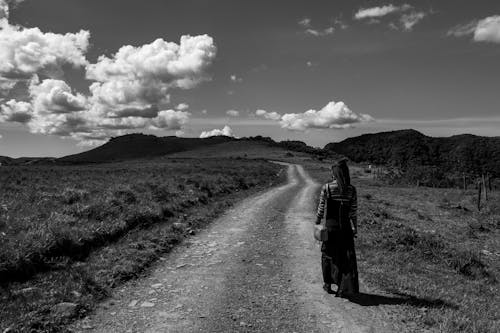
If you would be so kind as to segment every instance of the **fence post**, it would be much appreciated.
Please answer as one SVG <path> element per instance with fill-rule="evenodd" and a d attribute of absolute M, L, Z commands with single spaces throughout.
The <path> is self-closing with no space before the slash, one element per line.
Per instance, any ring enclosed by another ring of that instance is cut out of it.
<path fill-rule="evenodd" d="M 467 190 L 466 179 L 465 173 L 463 173 L 463 190 L 465 191 Z"/>

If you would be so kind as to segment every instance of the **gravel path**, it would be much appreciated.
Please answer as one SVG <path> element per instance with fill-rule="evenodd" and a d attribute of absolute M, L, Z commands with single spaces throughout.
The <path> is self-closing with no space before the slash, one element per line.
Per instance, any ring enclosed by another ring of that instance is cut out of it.
<path fill-rule="evenodd" d="M 314 206 L 319 187 L 306 173 L 300 165 L 288 165 L 288 184 L 249 198 L 228 211 L 204 231 L 186 241 L 166 257 L 148 277 L 128 284 L 122 289 L 116 291 L 112 298 L 97 309 L 94 315 L 75 324 L 72 330 L 90 332 L 390 332 L 395 330 L 381 307 L 365 307 L 325 294 L 322 288 L 319 245 L 312 237 L 312 222 L 314 218 Z"/>

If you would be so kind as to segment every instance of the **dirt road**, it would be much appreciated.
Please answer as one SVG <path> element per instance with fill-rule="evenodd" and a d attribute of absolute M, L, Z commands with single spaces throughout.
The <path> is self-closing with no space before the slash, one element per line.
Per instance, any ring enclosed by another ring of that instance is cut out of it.
<path fill-rule="evenodd" d="M 390 332 L 394 329 L 380 307 L 364 307 L 325 293 L 322 289 L 319 244 L 312 238 L 312 226 L 319 185 L 310 178 L 300 165 L 288 165 L 288 183 L 247 199 L 231 209 L 204 231 L 193 237 L 164 258 L 147 278 L 128 284 L 113 295 L 112 299 L 98 308 L 93 316 L 79 322 L 72 328 L 76 331 L 99 332 Z"/>

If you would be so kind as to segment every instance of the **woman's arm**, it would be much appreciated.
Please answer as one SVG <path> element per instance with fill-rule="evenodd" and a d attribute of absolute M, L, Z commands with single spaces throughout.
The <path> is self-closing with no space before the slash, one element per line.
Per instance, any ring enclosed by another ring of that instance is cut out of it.
<path fill-rule="evenodd" d="M 357 207 L 358 209 L 357 202 L 357 195 L 356 188 L 352 186 L 352 194 L 351 198 L 350 203 L 349 217 L 352 223 L 353 227 L 354 234 L 357 234 Z"/>
<path fill-rule="evenodd" d="M 322 219 L 324 215 L 326 200 L 326 186 L 328 185 L 324 185 L 322 188 L 320 195 L 320 198 L 317 210 L 317 215 L 316 224 L 320 224 Z"/>

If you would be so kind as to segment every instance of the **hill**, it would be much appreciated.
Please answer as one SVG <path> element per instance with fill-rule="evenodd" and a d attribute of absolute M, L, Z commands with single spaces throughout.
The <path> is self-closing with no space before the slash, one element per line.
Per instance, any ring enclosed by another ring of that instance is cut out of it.
<path fill-rule="evenodd" d="M 53 163 L 55 162 L 55 158 L 47 157 L 27 157 L 13 158 L 5 156 L 0 156 L 0 165 L 25 165 L 42 164 L 46 164 Z"/>
<path fill-rule="evenodd" d="M 130 160 L 131 159 L 148 158 L 176 154 L 174 155 L 180 157 L 240 157 L 265 158 L 282 157 L 284 153 L 291 151 L 300 153 L 309 156 L 313 155 L 319 158 L 326 157 L 325 150 L 311 147 L 300 141 L 286 141 L 276 142 L 270 138 L 259 136 L 239 139 L 222 136 L 217 136 L 206 138 L 182 138 L 173 136 L 159 137 L 153 135 L 135 134 L 129 134 L 113 138 L 103 145 L 85 152 L 60 158 L 57 163 L 67 164 L 86 163 L 97 163 Z"/>
<path fill-rule="evenodd" d="M 169 154 L 217 144 L 234 140 L 233 138 L 223 136 L 219 136 L 201 139 L 199 138 L 182 138 L 173 136 L 163 137 L 158 137 L 153 135 L 135 134 L 128 134 L 123 136 L 112 138 L 106 143 L 98 147 L 88 151 L 77 154 L 66 156 L 58 159 L 58 162 L 67 163 L 94 163 L 118 161 L 142 158 L 147 158 L 161 156 Z"/>
<path fill-rule="evenodd" d="M 323 149 L 341 154 L 356 162 L 367 162 L 377 164 L 394 166 L 406 170 L 415 166 L 434 166 L 450 172 L 464 172 L 472 174 L 490 173 L 496 177 L 500 177 L 500 137 L 484 137 L 466 134 L 447 137 L 430 137 L 414 130 L 402 130 L 396 131 L 367 134 L 347 139 L 340 142 L 327 144 Z"/>

